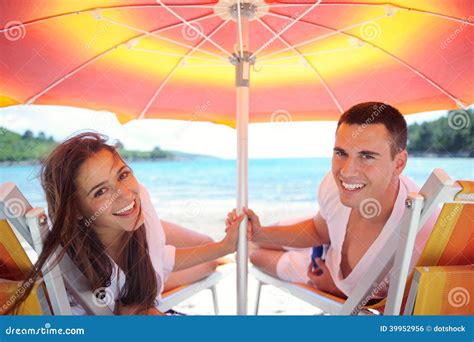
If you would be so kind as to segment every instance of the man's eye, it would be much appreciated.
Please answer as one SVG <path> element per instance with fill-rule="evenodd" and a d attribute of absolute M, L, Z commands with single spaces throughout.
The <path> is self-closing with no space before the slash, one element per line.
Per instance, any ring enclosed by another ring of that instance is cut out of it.
<path fill-rule="evenodd" d="M 361 158 L 364 159 L 368 160 L 372 159 L 376 159 L 372 156 L 367 154 L 363 154 L 362 156 L 361 154 Z"/>
<path fill-rule="evenodd" d="M 94 197 L 97 197 L 95 198 L 102 196 L 105 192 L 105 188 L 102 188 L 98 190 L 94 195 Z"/>
<path fill-rule="evenodd" d="M 343 156 L 346 154 L 344 152 L 340 151 L 335 151 L 335 155 L 338 156 Z"/>

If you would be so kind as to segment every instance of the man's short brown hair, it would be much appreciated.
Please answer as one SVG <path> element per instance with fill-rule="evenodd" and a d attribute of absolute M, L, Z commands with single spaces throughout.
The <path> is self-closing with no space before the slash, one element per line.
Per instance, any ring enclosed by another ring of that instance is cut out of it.
<path fill-rule="evenodd" d="M 408 131 L 405 119 L 399 110 L 387 104 L 379 102 L 367 102 L 365 103 L 357 104 L 346 111 L 340 118 L 337 125 L 338 129 L 343 122 L 349 125 L 359 125 L 363 128 L 368 125 L 373 124 L 383 124 L 390 134 L 391 140 L 390 145 L 392 158 L 398 153 L 406 149 L 407 143 L 407 137 Z M 358 132 L 354 132 L 355 135 L 358 136 Z"/>

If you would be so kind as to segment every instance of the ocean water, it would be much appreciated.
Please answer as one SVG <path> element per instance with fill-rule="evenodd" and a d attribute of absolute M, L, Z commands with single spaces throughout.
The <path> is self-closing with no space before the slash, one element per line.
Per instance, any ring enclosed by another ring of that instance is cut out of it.
<path fill-rule="evenodd" d="M 157 162 L 149 161 L 130 163 L 137 178 L 149 191 L 153 202 L 160 216 L 217 238 L 222 236 L 224 220 L 227 212 L 235 206 L 236 160 L 202 159 Z M 310 215 L 317 210 L 317 189 L 320 182 L 330 169 L 331 158 L 301 158 L 299 159 L 255 159 L 249 161 L 249 206 L 259 213 L 264 223 L 290 217 Z M 404 173 L 421 186 L 434 168 L 443 168 L 453 179 L 474 179 L 474 159 L 426 158 L 410 158 Z M 9 181 L 14 182 L 27 197 L 33 206 L 45 207 L 44 196 L 38 179 L 39 167 L 35 165 L 0 166 L 0 183 Z"/>

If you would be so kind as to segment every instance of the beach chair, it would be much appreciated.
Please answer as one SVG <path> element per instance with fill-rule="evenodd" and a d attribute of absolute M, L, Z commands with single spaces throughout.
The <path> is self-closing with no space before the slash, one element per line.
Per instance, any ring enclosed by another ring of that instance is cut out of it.
<path fill-rule="evenodd" d="M 15 292 L 18 286 L 18 280 L 22 279 L 31 269 L 43 247 L 43 242 L 48 232 L 48 224 L 46 215 L 41 208 L 33 208 L 14 183 L 9 182 L 0 185 L 0 303 L 6 303 Z M 88 315 L 112 315 L 113 313 L 109 307 L 101 303 L 90 290 L 87 280 L 66 253 L 57 265 L 51 265 L 51 261 L 45 265 L 42 281 L 36 284 L 33 292 L 19 309 L 18 314 L 42 314 L 71 315 L 72 311 L 68 297 L 68 292 L 74 302 L 78 303 Z M 159 307 L 160 311 L 165 311 L 205 289 L 211 290 L 215 313 L 219 312 L 216 288 L 217 283 L 232 272 L 233 264 L 223 263 L 212 273 L 207 277 L 194 283 L 178 287 L 162 294 L 163 300 Z M 55 255 L 61 252 L 60 247 Z M 54 254 L 51 260 L 55 260 Z"/>
<path fill-rule="evenodd" d="M 4 297 L 9 294 L 9 290 L 16 290 L 18 280 L 25 276 L 32 268 L 43 248 L 43 242 L 48 233 L 48 224 L 46 215 L 41 208 L 33 208 L 13 182 L 0 185 L 0 225 L 1 231 L 0 236 L 2 272 L 0 276 L 3 280 Z M 87 281 L 79 270 L 74 265 L 68 255 L 64 256 L 59 264 L 54 265 L 55 257 L 62 251 L 58 249 L 44 266 L 42 280 L 35 286 L 35 290 L 19 311 L 20 314 L 40 314 L 71 315 L 72 313 L 66 289 L 88 314 L 107 315 L 113 314 L 107 307 L 99 306 L 94 303 L 92 292 L 88 289 Z"/>
<path fill-rule="evenodd" d="M 431 216 L 438 210 L 438 206 L 442 203 L 447 203 L 441 213 L 419 260 L 417 265 L 423 267 L 431 266 L 466 265 L 474 263 L 473 216 L 473 182 L 457 182 L 453 180 L 441 169 L 435 169 L 421 189 L 419 193 L 410 193 L 406 201 L 406 209 L 398 228 L 394 231 L 383 249 L 384 253 L 369 267 L 367 273 L 348 299 L 344 300 L 321 292 L 304 284 L 288 283 L 269 275 L 254 267 L 250 267 L 250 273 L 258 280 L 255 313 L 258 313 L 258 306 L 261 289 L 264 284 L 268 284 L 286 289 L 293 295 L 319 308 L 329 314 L 336 314 L 341 315 L 382 313 L 386 315 L 400 315 L 403 300 L 407 297 L 404 290 L 411 287 L 410 263 L 417 234 Z M 378 285 L 382 284 L 390 270 L 390 285 L 387 298 L 372 306 L 367 306 L 369 299 Z M 408 295 L 406 309 L 408 314 L 415 301 L 417 291 L 414 287 L 410 298 Z M 441 235 L 445 244 L 435 243 Z M 434 259 L 433 255 L 445 255 L 445 258 Z M 448 260 L 448 264 L 442 264 Z"/>
<path fill-rule="evenodd" d="M 474 300 L 469 299 L 474 292 L 474 182 L 458 181 L 462 189 L 452 199 L 450 195 L 447 200 L 454 203 L 445 203 L 432 233 L 417 263 L 416 269 L 409 275 L 403 300 L 407 302 L 402 313 L 406 315 L 414 314 L 419 315 L 438 314 L 436 315 L 474 314 Z"/>
<path fill-rule="evenodd" d="M 199 281 L 189 284 L 183 285 L 165 292 L 162 295 L 162 300 L 158 308 L 160 311 L 165 312 L 198 293 L 204 290 L 211 290 L 214 312 L 217 316 L 219 313 L 219 306 L 216 285 L 223 279 L 233 273 L 235 273 L 235 263 L 224 261 L 219 264 L 215 271 L 205 278 Z"/>

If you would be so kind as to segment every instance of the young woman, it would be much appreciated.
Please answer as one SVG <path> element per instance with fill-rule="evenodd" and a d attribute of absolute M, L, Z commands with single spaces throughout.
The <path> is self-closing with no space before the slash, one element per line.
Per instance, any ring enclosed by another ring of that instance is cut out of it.
<path fill-rule="evenodd" d="M 113 146 L 108 145 L 106 137 L 96 133 L 87 132 L 74 136 L 55 148 L 43 164 L 41 179 L 48 205 L 48 213 L 51 223 L 51 230 L 45 242 L 43 251 L 23 285 L 29 289 L 22 293 L 10 310 L 14 310 L 31 293 L 31 279 L 35 281 L 41 276 L 40 270 L 60 244 L 64 253 L 58 259 L 66 252 L 88 280 L 92 292 L 105 288 L 110 289 L 114 296 L 113 310 L 117 314 L 161 314 L 156 308 L 167 277 L 171 271 L 178 271 L 211 261 L 235 251 L 238 233 L 239 220 L 228 229 L 223 240 L 191 247 L 177 248 L 165 244 L 165 235 L 163 227 L 152 205 L 146 189 L 138 183 L 131 169 L 123 160 Z"/>

